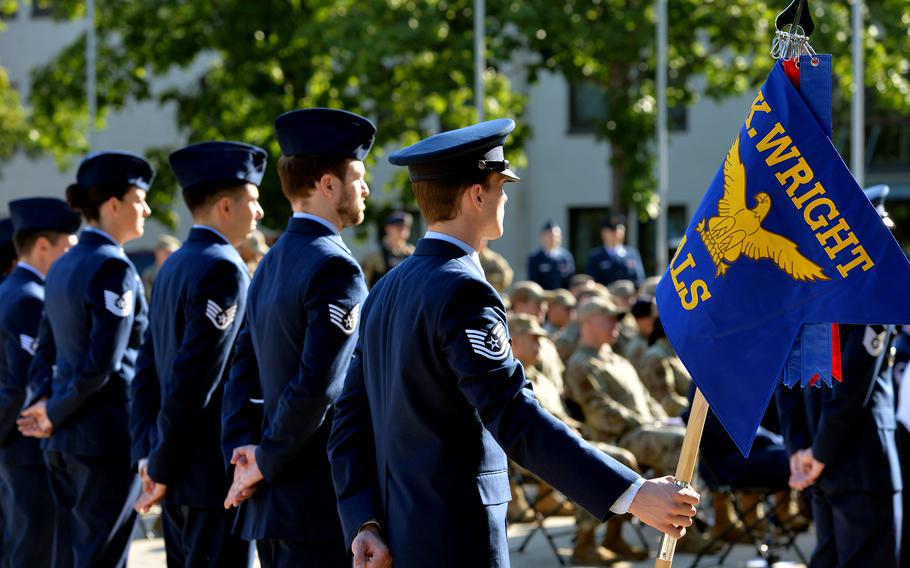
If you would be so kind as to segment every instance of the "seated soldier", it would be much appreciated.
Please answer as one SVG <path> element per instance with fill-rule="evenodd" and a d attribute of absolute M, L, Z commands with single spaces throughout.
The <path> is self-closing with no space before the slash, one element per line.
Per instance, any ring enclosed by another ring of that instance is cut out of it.
<path fill-rule="evenodd" d="M 633 304 L 630 310 L 631 317 L 635 322 L 637 333 L 626 345 L 623 355 L 641 375 L 641 364 L 645 353 L 650 345 L 650 338 L 657 312 L 656 300 L 652 297 L 640 297 Z"/>
<path fill-rule="evenodd" d="M 577 304 L 577 301 L 574 295 L 566 289 L 558 289 L 551 292 L 547 311 L 545 329 L 552 334 L 570 324 L 574 317 L 574 311 Z"/>
<path fill-rule="evenodd" d="M 681 412 L 689 405 L 686 395 L 692 382 L 691 377 L 670 343 L 658 318 L 654 322 L 651 338 L 652 345 L 645 352 L 638 367 L 641 380 L 655 399 L 660 403 L 669 416 L 680 416 Z"/>
<path fill-rule="evenodd" d="M 534 317 L 526 314 L 517 314 L 509 318 L 509 325 L 513 354 L 524 366 L 528 378 L 533 384 L 535 397 L 543 408 L 587 438 L 584 424 L 570 417 L 563 404 L 561 386 L 542 373 L 536 365 L 539 357 L 541 340 L 546 338 L 546 332 Z M 632 546 L 622 540 L 622 527 L 623 517 L 617 517 L 607 522 L 607 531 L 602 543 L 598 546 L 595 539 L 595 531 L 600 523 L 584 510 L 576 509 L 577 531 L 573 560 L 580 563 L 591 564 L 610 562 L 621 559 L 642 559 L 647 557 L 647 551 Z M 540 481 L 539 494 L 547 495 L 535 504 L 535 509 L 545 514 L 566 514 L 566 510 L 560 510 L 557 497 L 546 483 Z M 631 468 L 639 469 L 632 452 L 603 442 L 595 443 L 596 447 Z M 520 487 L 515 483 L 512 487 L 513 499 L 509 506 L 512 518 L 522 518 L 522 511 L 527 511 L 529 506 Z"/>
<path fill-rule="evenodd" d="M 580 330 L 579 346 L 568 362 L 566 377 L 566 396 L 580 406 L 588 432 L 595 440 L 617 445 L 631 451 L 640 465 L 651 468 L 659 475 L 670 475 L 675 472 L 685 432 L 681 425 L 674 424 L 657 401 L 650 395 L 631 364 L 613 351 L 612 346 L 617 341 L 619 321 L 625 315 L 609 298 L 595 297 L 583 303 L 577 310 L 577 319 Z M 702 550 L 707 541 L 692 525 L 685 539 L 678 543 L 677 550 L 684 551 Z"/>
<path fill-rule="evenodd" d="M 552 335 L 552 340 L 555 345 L 560 358 L 565 364 L 577 348 L 579 336 L 579 329 L 577 319 L 573 318 L 567 325 Z M 612 298 L 606 287 L 591 280 L 587 280 L 591 285 L 579 288 L 576 295 L 577 299 L 577 304 L 576 308 L 589 299 L 595 297 L 601 297 Z M 574 278 L 586 275 L 576 275 Z"/>
<path fill-rule="evenodd" d="M 526 314 L 534 317 L 539 324 L 543 322 L 548 309 L 549 296 L 536 282 L 528 281 L 520 281 L 515 284 L 509 297 L 513 314 Z M 535 367 L 557 384 L 560 393 L 564 391 L 563 378 L 565 368 L 564 364 L 553 341 L 547 336 L 540 338 L 540 353 Z"/>

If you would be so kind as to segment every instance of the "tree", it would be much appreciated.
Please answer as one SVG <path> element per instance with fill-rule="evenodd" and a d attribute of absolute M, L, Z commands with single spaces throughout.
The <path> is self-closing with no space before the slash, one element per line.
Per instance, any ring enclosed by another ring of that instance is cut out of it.
<path fill-rule="evenodd" d="M 342 108 L 369 116 L 379 124 L 379 146 L 412 143 L 436 130 L 435 116 L 442 117 L 446 126 L 466 124 L 477 119 L 473 103 L 473 65 L 470 0 L 450 2 L 386 2 L 263 0 L 253 3 L 236 0 L 112 0 L 99 4 L 99 120 L 131 99 L 154 99 L 177 104 L 178 121 L 192 142 L 207 139 L 234 139 L 264 146 L 274 158 L 280 153 L 271 127 L 276 116 L 290 109 L 316 106 Z M 34 119 L 43 147 L 61 156 L 84 151 L 85 99 L 81 84 L 85 48 L 77 42 L 34 76 L 33 92 Z M 526 97 L 511 90 L 507 77 L 491 67 L 486 76 L 486 116 L 521 116 Z M 202 77 L 192 85 L 152 93 L 151 79 L 175 66 L 188 67 L 200 58 L 212 62 Z M 272 226 L 283 224 L 289 209 L 279 191 L 275 167 L 269 167 L 262 197 Z M 159 180 L 150 198 L 172 200 L 174 185 L 171 180 Z M 80 16 L 83 2 L 71 0 L 57 4 L 60 17 Z M 399 188 L 405 189 L 406 172 L 401 171 L 396 181 Z M 170 148 L 152 151 L 160 163 Z M 382 157 L 382 147 L 370 155 L 373 161 Z M 526 129 L 519 128 L 515 134 L 520 143 Z M 166 203 L 155 202 L 159 210 L 167 210 Z"/>
<path fill-rule="evenodd" d="M 655 216 L 653 140 L 656 126 L 655 71 L 656 57 L 654 0 L 514 0 L 510 6 L 510 20 L 520 29 L 515 42 L 537 56 L 529 65 L 532 78 L 543 69 L 561 73 L 571 82 L 588 82 L 601 86 L 609 119 L 598 126 L 597 135 L 610 145 L 613 185 L 620 210 L 631 204 L 649 217 Z M 775 15 L 786 7 L 790 0 L 669 0 L 668 105 L 691 105 L 701 93 L 716 99 L 755 89 L 766 77 L 774 61 L 768 56 Z M 910 37 L 907 33 L 910 16 L 905 0 L 868 0 L 867 5 L 865 45 L 866 63 L 865 86 L 874 88 L 873 99 L 879 110 L 910 116 L 910 90 L 908 84 Z M 814 2 L 810 3 L 817 29 L 809 42 L 821 52 L 836 52 L 834 73 L 841 90 L 835 98 L 836 114 L 842 117 L 849 112 L 851 82 L 849 45 L 850 29 L 850 6 L 845 2 Z"/>
<path fill-rule="evenodd" d="M 0 130 L 0 161 L 11 158 L 19 149 L 26 149 L 25 143 L 28 139 L 28 131 L 25 112 L 21 105 L 18 93 L 11 83 L 8 74 L 4 68 L 0 65 L 0 122 L 3 126 Z M 6 27 L 3 19 L 14 16 L 18 10 L 18 2 L 14 0 L 0 0 L 0 34 Z"/>
<path fill-rule="evenodd" d="M 271 122 L 283 111 L 308 106 L 334 106 L 365 114 L 379 122 L 379 145 L 409 144 L 439 128 L 464 125 L 476 119 L 473 103 L 472 0 L 263 0 L 253 3 L 236 0 L 108 0 L 99 4 L 99 127 L 107 113 L 135 98 L 177 103 L 178 120 L 191 141 L 215 138 L 243 140 L 264 146 L 277 157 Z M 487 28 L 486 116 L 521 116 L 527 96 L 513 90 L 502 67 L 506 65 L 524 65 L 531 82 L 544 70 L 561 73 L 571 82 L 589 81 L 601 87 L 610 118 L 598 126 L 597 135 L 610 144 L 615 205 L 622 210 L 633 204 L 646 217 L 655 213 L 653 143 L 655 117 L 653 0 L 514 0 L 488 3 Z M 774 63 L 768 56 L 775 14 L 786 6 L 786 0 L 669 0 L 670 105 L 691 104 L 701 95 L 718 98 L 755 89 Z M 62 159 L 85 151 L 86 104 L 83 90 L 84 48 L 81 39 L 35 75 L 32 93 L 33 123 L 39 146 Z M 903 0 L 869 0 L 865 41 L 870 104 L 884 112 L 910 114 L 908 11 Z M 849 101 L 849 5 L 811 1 L 817 27 L 811 43 L 821 51 L 838 50 L 836 112 L 842 116 Z M 176 66 L 185 68 L 201 60 L 212 63 L 196 83 L 153 93 L 150 80 Z M 287 212 L 272 166 L 264 185 L 269 222 L 279 224 Z M 163 211 L 174 197 L 174 184 L 161 179 L 152 196 Z M 55 5 L 58 17 L 78 17 L 84 11 L 83 0 L 62 0 Z M 394 181 L 404 200 L 410 199 L 403 170 Z M 530 133 L 520 126 L 510 146 L 515 150 Z M 160 163 L 169 149 L 152 150 Z"/>

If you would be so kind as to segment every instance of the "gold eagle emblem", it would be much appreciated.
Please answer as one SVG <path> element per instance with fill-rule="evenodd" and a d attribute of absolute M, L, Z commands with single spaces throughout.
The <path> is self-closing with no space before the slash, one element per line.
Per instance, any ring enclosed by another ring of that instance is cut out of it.
<path fill-rule="evenodd" d="M 725 275 L 730 265 L 743 255 L 755 260 L 770 259 L 782 270 L 795 279 L 805 281 L 828 280 L 821 267 L 814 263 L 799 252 L 797 244 L 782 236 L 766 230 L 760 226 L 771 208 L 771 198 L 765 191 L 755 195 L 756 206 L 750 210 L 746 205 L 746 180 L 745 169 L 740 159 L 738 135 L 725 159 L 724 168 L 724 193 L 718 204 L 718 215 L 699 222 L 696 228 L 716 267 L 716 277 Z"/>

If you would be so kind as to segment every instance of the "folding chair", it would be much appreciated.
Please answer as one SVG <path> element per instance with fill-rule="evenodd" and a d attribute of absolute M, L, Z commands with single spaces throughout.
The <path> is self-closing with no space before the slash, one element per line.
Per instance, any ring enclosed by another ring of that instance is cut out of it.
<path fill-rule="evenodd" d="M 570 529 L 555 531 L 546 527 L 544 521 L 559 511 L 568 502 L 567 498 L 548 485 L 542 486 L 540 480 L 521 468 L 514 465 L 511 469 L 511 477 L 515 484 L 525 490 L 525 495 L 528 502 L 528 510 L 533 512 L 532 528 L 517 547 L 509 551 L 513 553 L 523 553 L 534 536 L 539 532 L 545 538 L 557 561 L 559 566 L 567 566 L 568 562 L 562 556 L 554 539 L 560 538 L 574 534 L 574 525 Z M 554 505 L 545 511 L 539 511 L 537 507 L 548 496 L 555 496 Z"/>
<path fill-rule="evenodd" d="M 797 532 L 788 525 L 798 514 L 791 515 L 785 518 L 781 518 L 773 500 L 774 495 L 781 490 L 764 487 L 733 487 L 718 482 L 718 477 L 702 454 L 699 458 L 699 468 L 701 476 L 709 490 L 729 497 L 733 505 L 734 514 L 744 534 L 741 538 L 728 542 L 724 540 L 733 530 L 741 530 L 733 523 L 724 531 L 710 540 L 696 556 L 690 568 L 696 568 L 710 549 L 720 542 L 725 546 L 717 557 L 717 566 L 722 566 L 736 544 L 744 538 L 753 545 L 758 555 L 770 565 L 780 560 L 780 551 L 792 549 L 803 564 L 808 564 L 808 561 L 796 542 Z M 753 504 L 747 506 L 743 504 L 740 493 L 753 493 L 758 497 Z M 764 519 L 757 516 L 758 508 L 763 505 L 765 510 Z"/>

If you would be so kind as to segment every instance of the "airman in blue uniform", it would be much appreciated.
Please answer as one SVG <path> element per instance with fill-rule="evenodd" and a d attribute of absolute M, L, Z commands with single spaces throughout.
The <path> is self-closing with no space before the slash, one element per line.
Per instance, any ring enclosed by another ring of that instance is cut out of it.
<path fill-rule="evenodd" d="M 0 507 L 7 520 L 3 534 L 4 547 L 0 557 L 0 566 L 51 566 L 51 552 L 55 522 L 52 513 L 54 506 L 39 440 L 22 436 L 16 428 L 16 417 L 26 401 L 29 371 L 37 346 L 38 329 L 44 309 L 44 281 L 50 266 L 74 244 L 81 220 L 78 213 L 68 208 L 63 200 L 52 198 L 29 198 L 10 202 L 10 209 L 15 229 L 14 239 L 19 258 L 16 268 L 0 286 L 0 484 L 5 488 L 0 493 Z"/>
<path fill-rule="evenodd" d="M 895 437 L 896 424 L 891 346 L 894 335 L 894 326 L 866 325 L 840 325 L 843 382 L 835 383 L 832 388 L 776 389 L 778 410 L 787 450 L 790 455 L 791 486 L 811 492 L 813 516 L 816 526 L 817 543 L 809 565 L 813 568 L 855 566 L 895 567 L 900 566 L 902 514 L 902 477 Z M 867 190 L 867 195 L 874 204 L 883 199 L 881 186 Z M 882 206 L 879 210 L 886 225 L 892 226 Z"/>
<path fill-rule="evenodd" d="M 503 143 L 515 124 L 508 118 L 435 135 L 391 155 L 392 164 L 408 166 L 414 194 L 430 228 L 412 256 L 379 281 L 364 304 L 359 339 L 341 397 L 337 400 L 329 452 L 346 543 L 354 554 L 354 566 L 388 567 L 394 558 L 396 568 L 509 566 L 505 513 L 510 497 L 506 454 L 601 519 L 630 511 L 677 537 L 690 523 L 698 496 L 690 489 L 681 489 L 668 478 L 648 482 L 582 440 L 538 405 L 520 364 L 512 355 L 505 310 L 497 291 L 486 282 L 475 251 L 483 238 L 496 239 L 502 235 L 506 182 L 518 180 L 504 156 Z"/>
<path fill-rule="evenodd" d="M 553 290 L 569 287 L 569 281 L 575 272 L 575 265 L 573 257 L 569 251 L 560 246 L 562 241 L 562 231 L 560 226 L 548 220 L 542 228 L 540 234 L 541 248 L 528 257 L 528 279 L 537 283 L 545 290 Z"/>
<path fill-rule="evenodd" d="M 24 435 L 48 438 L 44 444 L 55 504 L 63 517 L 54 542 L 54 566 L 124 566 L 136 516 L 133 506 L 140 490 L 139 479 L 130 461 L 130 441 L 128 425 L 128 386 L 134 375 L 137 354 L 147 325 L 147 306 L 140 277 L 121 247 L 126 242 L 141 236 L 150 210 L 144 199 L 153 177 L 153 167 L 141 156 L 123 152 L 105 152 L 89 155 L 79 166 L 76 183 L 66 188 L 68 205 L 80 211 L 88 224 L 81 234 L 78 244 L 52 266 L 46 281 L 46 316 L 51 333 L 46 339 L 41 335 L 39 349 L 56 350 L 55 367 L 49 395 L 24 411 L 17 424 Z M 40 384 L 44 369 L 34 372 L 34 362 L 30 370 L 30 382 Z"/>
<path fill-rule="evenodd" d="M 624 245 L 626 227 L 624 217 L 620 215 L 612 215 L 603 221 L 601 229 L 601 236 L 604 243 L 602 247 L 597 247 L 590 252 L 587 263 L 587 272 L 598 282 L 606 286 L 618 280 L 631 280 L 637 288 L 645 278 L 644 270 L 639 252 L 633 247 Z"/>
<path fill-rule="evenodd" d="M 276 119 L 275 128 L 282 155 L 277 166 L 282 188 L 294 212 L 286 231 L 259 264 L 249 291 L 246 326 L 238 339 L 231 375 L 225 390 L 223 444 L 234 467 L 234 481 L 225 500 L 225 507 L 243 504 L 238 525 L 243 539 L 256 540 L 260 561 L 265 568 L 290 566 L 329 568 L 350 566 L 342 535 L 326 450 L 335 405 L 353 352 L 360 309 L 367 292 L 363 273 L 339 234 L 339 230 L 362 223 L 368 190 L 363 162 L 372 146 L 376 129 L 370 121 L 352 113 L 331 109 L 304 109 L 283 114 Z M 247 414 L 257 390 L 261 392 L 263 418 L 260 432 L 245 432 L 236 425 L 251 422 Z"/>
<path fill-rule="evenodd" d="M 11 218 L 0 219 L 0 284 L 15 267 L 17 257 L 13 241 L 13 226 Z"/>
<path fill-rule="evenodd" d="M 258 188 L 266 169 L 267 153 L 259 147 L 235 142 L 204 142 L 183 148 L 170 155 L 170 165 L 182 188 L 184 199 L 195 221 L 186 242 L 166 260 L 157 274 L 151 297 L 149 331 L 141 352 L 137 373 L 131 385 L 131 427 L 133 435 L 133 455 L 144 481 L 144 491 L 135 507 L 143 513 L 163 499 L 164 533 L 169 567 L 247 567 L 251 561 L 251 544 L 231 534 L 235 515 L 221 506 L 231 480 L 226 476 L 220 443 L 223 375 L 245 312 L 249 273 L 235 246 L 251 235 L 263 215 Z"/>

